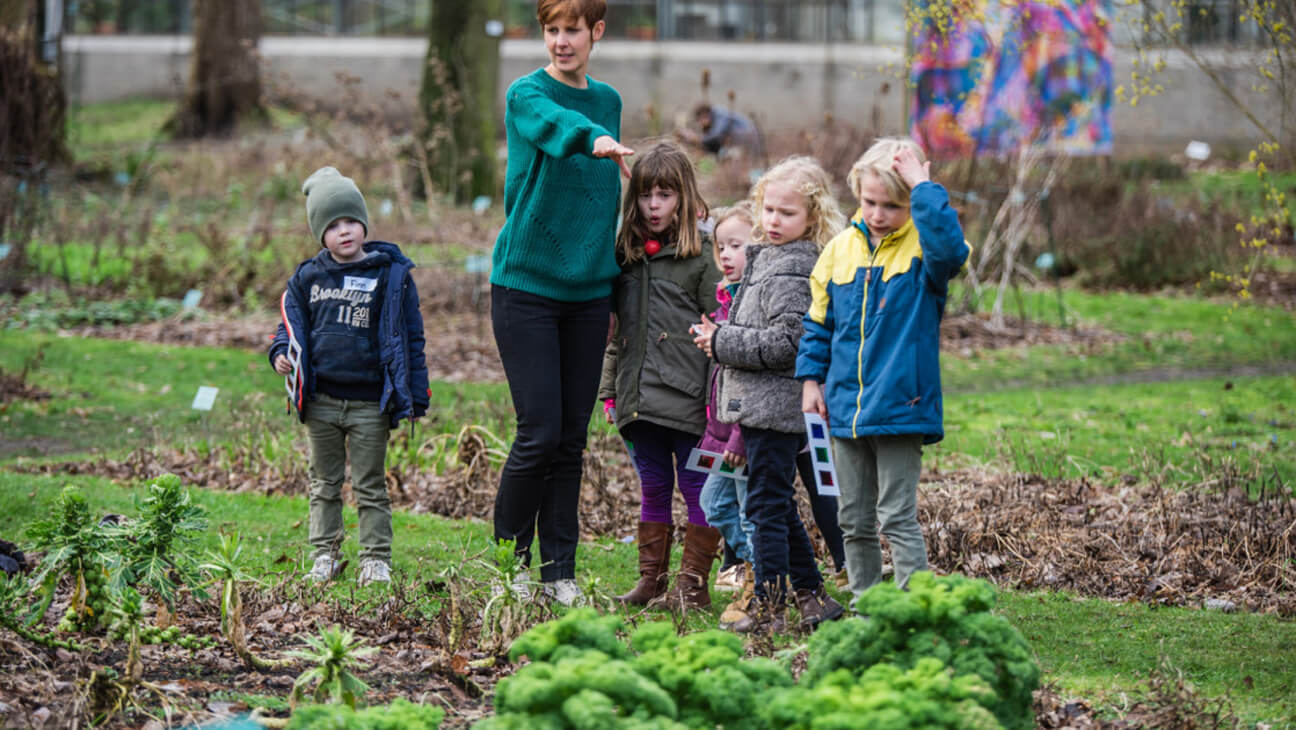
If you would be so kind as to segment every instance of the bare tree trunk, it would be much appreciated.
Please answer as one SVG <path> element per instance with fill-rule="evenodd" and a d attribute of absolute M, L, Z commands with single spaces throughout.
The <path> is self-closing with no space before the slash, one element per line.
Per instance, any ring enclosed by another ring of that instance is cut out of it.
<path fill-rule="evenodd" d="M 495 102 L 499 71 L 499 37 L 486 32 L 488 21 L 500 21 L 502 0 L 432 0 L 428 35 L 429 45 L 420 92 L 420 108 L 427 125 L 420 137 L 427 152 L 433 181 L 461 202 L 478 195 L 494 196 L 497 186 L 495 151 L 497 132 Z"/>
<path fill-rule="evenodd" d="M 69 158 L 65 142 L 66 95 L 58 65 L 47 65 L 39 60 L 39 13 L 44 3 L 37 0 L 7 0 L 0 4 L 0 240 L 9 246 L 0 260 L 0 292 L 12 292 L 21 288 L 28 261 L 27 248 L 41 206 L 40 183 L 48 167 Z"/>
<path fill-rule="evenodd" d="M 264 123 L 268 117 L 263 101 L 257 48 L 262 26 L 262 3 L 258 0 L 193 0 L 193 50 L 187 89 L 180 108 L 166 126 L 174 136 L 184 138 L 232 134 L 240 123 L 249 121 Z"/>

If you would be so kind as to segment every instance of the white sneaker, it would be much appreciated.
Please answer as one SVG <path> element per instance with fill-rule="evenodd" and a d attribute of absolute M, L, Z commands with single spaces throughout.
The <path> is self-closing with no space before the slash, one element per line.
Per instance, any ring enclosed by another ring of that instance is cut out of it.
<path fill-rule="evenodd" d="M 390 583 L 391 579 L 390 566 L 385 562 L 378 559 L 367 559 L 362 562 L 357 578 L 357 585 L 364 586 L 373 583 Z"/>
<path fill-rule="evenodd" d="M 559 579 L 558 580 L 542 582 L 543 595 L 565 606 L 572 606 L 584 596 L 574 579 Z"/>
<path fill-rule="evenodd" d="M 728 568 L 721 570 L 717 575 L 714 585 L 714 589 L 719 592 L 736 592 L 742 589 L 744 576 L 743 567 L 743 563 L 736 563 Z"/>
<path fill-rule="evenodd" d="M 342 562 L 327 554 L 323 554 L 316 557 L 312 568 L 309 572 L 307 576 L 311 581 L 319 583 L 329 581 L 336 577 L 341 573 L 342 567 Z"/>

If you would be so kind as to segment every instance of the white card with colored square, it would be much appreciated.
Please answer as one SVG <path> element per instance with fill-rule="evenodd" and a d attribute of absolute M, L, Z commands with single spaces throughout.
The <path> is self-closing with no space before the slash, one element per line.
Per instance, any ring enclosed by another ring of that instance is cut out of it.
<path fill-rule="evenodd" d="M 817 413 L 804 413 L 808 443 L 808 448 L 812 461 L 818 491 L 821 496 L 841 496 L 836 472 L 832 457 L 831 441 L 827 424 Z"/>

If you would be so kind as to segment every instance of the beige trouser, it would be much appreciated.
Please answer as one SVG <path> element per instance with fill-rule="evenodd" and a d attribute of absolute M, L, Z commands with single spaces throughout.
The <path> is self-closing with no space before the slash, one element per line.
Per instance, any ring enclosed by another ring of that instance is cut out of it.
<path fill-rule="evenodd" d="M 374 401 L 342 400 L 319 393 L 307 406 L 306 418 L 311 454 L 310 458 L 309 537 L 315 556 L 336 554 L 343 537 L 343 503 L 341 494 L 349 451 L 353 489 L 359 514 L 359 559 L 379 559 L 389 564 L 393 534 L 390 502 L 385 479 L 385 455 L 390 421 Z"/>
<path fill-rule="evenodd" d="M 856 439 L 832 438 L 833 454 L 841 494 L 839 498 L 839 521 L 843 536 L 850 590 L 857 598 L 882 578 L 882 556 L 879 532 L 886 537 L 890 547 L 897 585 L 904 587 L 913 572 L 927 568 L 926 546 L 917 518 L 917 488 L 921 471 L 922 434 L 890 436 L 868 436 Z"/>

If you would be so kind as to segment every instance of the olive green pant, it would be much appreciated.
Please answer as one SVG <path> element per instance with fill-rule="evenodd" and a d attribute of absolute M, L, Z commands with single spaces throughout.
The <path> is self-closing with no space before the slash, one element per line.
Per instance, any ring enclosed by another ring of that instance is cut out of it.
<path fill-rule="evenodd" d="M 360 559 L 378 559 L 389 564 L 393 534 L 390 501 L 385 480 L 385 455 L 389 430 L 389 418 L 379 410 L 378 402 L 340 399 L 318 393 L 307 406 L 305 419 L 310 442 L 309 538 L 315 555 L 337 555 L 344 534 L 342 490 L 349 451 L 353 491 L 358 507 Z"/>
<path fill-rule="evenodd" d="M 922 434 L 888 436 L 870 436 L 854 439 L 832 438 L 833 454 L 841 494 L 839 498 L 839 521 L 843 536 L 850 590 L 857 598 L 882 579 L 882 556 L 879 532 L 887 537 L 891 552 L 896 584 L 904 588 L 913 572 L 928 568 L 926 546 L 917 517 L 917 488 L 921 471 Z"/>

